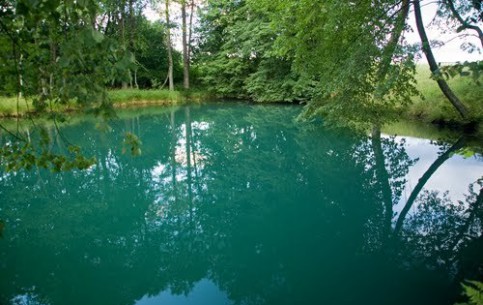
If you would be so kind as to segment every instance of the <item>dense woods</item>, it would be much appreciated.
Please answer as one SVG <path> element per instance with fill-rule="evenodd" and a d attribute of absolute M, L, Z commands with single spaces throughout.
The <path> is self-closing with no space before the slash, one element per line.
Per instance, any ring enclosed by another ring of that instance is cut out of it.
<path fill-rule="evenodd" d="M 208 1 L 201 23 L 202 40 L 199 46 L 205 84 L 222 95 L 253 99 L 257 101 L 310 101 L 306 113 L 310 116 L 322 114 L 327 118 L 355 122 L 378 122 L 392 119 L 409 103 L 411 96 L 418 94 L 415 85 L 415 56 L 422 50 L 428 59 L 434 77 L 451 102 L 462 117 L 467 118 L 473 115 L 451 90 L 442 74 L 452 68 L 441 69 L 431 52 L 431 45 L 425 33 L 421 33 L 421 45 L 410 45 L 405 38 L 405 31 L 409 30 L 409 15 L 414 14 L 418 23 L 429 22 L 420 15 L 420 2 L 398 1 L 364 1 L 354 4 L 337 1 Z M 450 30 L 457 32 L 471 30 L 481 33 L 481 3 L 474 1 L 444 1 L 439 4 L 438 22 L 450 23 Z M 465 69 L 478 80 L 482 63 L 465 63 L 458 66 L 458 73 Z M 468 48 L 479 49 L 478 45 L 468 44 Z M 452 19 L 465 20 L 462 25 Z M 458 12 L 466 17 L 458 19 Z M 421 32 L 425 28 L 417 26 L 417 30 Z"/>
<path fill-rule="evenodd" d="M 25 101 L 29 113 L 33 110 L 40 112 L 48 110 L 54 118 L 59 118 L 54 106 L 73 103 L 83 110 L 108 117 L 115 114 L 107 90 L 120 88 L 186 90 L 193 87 L 212 93 L 219 97 L 245 99 L 260 102 L 294 102 L 307 104 L 301 118 L 324 117 L 324 121 L 333 126 L 369 127 L 398 119 L 414 97 L 419 94 L 415 81 L 416 58 L 424 53 L 434 79 L 448 101 L 447 111 L 459 115 L 461 122 L 479 122 L 482 116 L 481 100 L 462 100 L 446 81 L 457 75 L 473 76 L 475 92 L 481 92 L 480 77 L 483 66 L 481 61 L 440 66 L 431 49 L 442 42 L 431 41 L 427 34 L 428 23 L 421 11 L 421 6 L 429 5 L 421 1 L 398 0 L 346 2 L 337 1 L 225 0 L 168 0 L 164 1 L 106 0 L 101 1 L 17 0 L 0 2 L 0 96 L 17 96 L 17 107 Z M 437 14 L 431 24 L 456 35 L 476 36 L 476 44 L 469 40 L 462 45 L 468 52 L 481 52 L 482 5 L 480 1 L 446 0 L 437 3 Z M 410 44 L 404 35 L 412 30 L 419 34 L 420 43 Z M 145 16 L 148 8 L 155 12 L 158 21 L 150 21 Z M 410 16 L 417 21 L 412 29 L 409 23 Z"/>
<path fill-rule="evenodd" d="M 112 88 L 120 87 L 155 88 L 162 85 L 167 73 L 168 57 L 166 22 L 149 22 L 143 14 L 148 2 L 129 0 L 131 1 L 19 1 L 3 3 L 1 11 L 2 29 L 0 33 L 2 58 L 0 94 L 5 95 L 19 94 L 40 97 L 40 104 L 49 99 L 60 98 L 61 102 L 74 98 L 82 102 L 95 101 L 100 97 L 94 94 L 107 87 Z M 178 81 L 181 77 L 180 52 L 174 52 L 174 74 Z M 89 91 L 92 96 L 86 96 L 85 91 Z"/>
<path fill-rule="evenodd" d="M 186 89 L 190 87 L 190 73 L 195 84 L 224 97 L 246 98 L 260 102 L 310 102 L 307 115 L 322 114 L 352 121 L 375 121 L 390 118 L 416 94 L 414 79 L 416 53 L 422 50 L 427 58 L 436 81 L 460 115 L 465 118 L 473 116 L 466 105 L 454 94 L 446 83 L 444 74 L 472 73 L 477 81 L 482 63 L 463 63 L 454 68 L 440 67 L 432 52 L 433 44 L 426 35 L 420 1 L 363 1 L 356 4 L 334 1 L 289 1 L 215 0 L 197 1 L 179 0 L 150 2 L 132 0 L 74 1 L 47 0 L 43 1 L 2 1 L 1 11 L 0 51 L 3 61 L 0 67 L 0 94 L 30 96 L 36 99 L 36 108 L 43 109 L 48 101 L 61 102 L 74 99 L 83 104 L 105 100 L 102 88 L 159 88 L 169 83 L 168 88 L 174 89 L 174 83 Z M 449 24 L 443 29 L 475 36 L 481 41 L 481 2 L 445 0 L 438 3 L 438 15 L 435 22 Z M 416 29 L 421 38 L 420 46 L 407 43 L 405 33 L 409 28 L 409 17 L 413 13 L 416 20 Z M 148 20 L 143 12 L 153 7 L 160 20 L 153 22 Z M 481 46 L 470 42 L 463 46 L 470 51 L 479 51 Z"/>

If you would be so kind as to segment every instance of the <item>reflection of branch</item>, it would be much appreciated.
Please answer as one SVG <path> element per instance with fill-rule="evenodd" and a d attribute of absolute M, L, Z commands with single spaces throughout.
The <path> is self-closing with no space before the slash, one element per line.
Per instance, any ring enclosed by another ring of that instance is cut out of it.
<path fill-rule="evenodd" d="M 416 186 L 411 193 L 409 198 L 406 204 L 402 210 L 400 214 L 396 223 L 394 231 L 394 235 L 397 235 L 401 229 L 405 218 L 414 203 L 415 200 L 424 186 L 431 177 L 444 162 L 449 159 L 452 153 L 463 147 L 465 141 L 463 137 L 460 137 L 456 143 L 452 145 L 449 149 L 437 158 L 434 162 L 423 175 L 419 180 Z"/>
<path fill-rule="evenodd" d="M 0 220 L 0 238 L 4 237 L 3 236 L 4 222 Z"/>
<path fill-rule="evenodd" d="M 174 110 L 171 110 L 170 123 L 171 126 L 172 140 L 171 154 L 172 180 L 175 201 L 177 204 L 177 189 L 176 172 L 176 168 L 175 153 L 177 140 L 176 136 L 175 123 L 175 114 Z"/>
<path fill-rule="evenodd" d="M 191 148 L 193 164 L 194 176 L 194 178 L 197 190 L 198 196 L 201 196 L 202 193 L 200 184 L 199 179 L 200 181 L 200 175 L 197 163 L 196 150 L 194 136 L 193 129 L 191 129 Z"/>
<path fill-rule="evenodd" d="M 25 141 L 25 139 L 20 137 L 20 136 L 15 134 L 12 132 L 7 128 L 1 124 L 0 125 L 0 129 L 4 130 L 7 133 L 13 137 L 20 141 Z"/>
<path fill-rule="evenodd" d="M 185 113 L 186 117 L 185 130 L 186 149 L 187 169 L 187 176 L 188 192 L 188 196 L 190 211 L 190 217 L 192 214 L 193 195 L 192 186 L 192 170 L 191 165 L 192 167 L 191 160 L 191 131 L 192 133 L 191 123 L 190 108 L 186 106 Z"/>

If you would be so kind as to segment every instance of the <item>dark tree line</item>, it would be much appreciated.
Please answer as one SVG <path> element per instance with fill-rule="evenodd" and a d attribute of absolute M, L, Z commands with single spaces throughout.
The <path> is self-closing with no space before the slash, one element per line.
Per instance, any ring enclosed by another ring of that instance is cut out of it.
<path fill-rule="evenodd" d="M 424 23 L 430 22 L 421 13 L 421 6 L 425 6 L 429 1 L 388 0 L 375 2 L 371 0 L 349 3 L 338 1 L 318 1 L 310 2 L 269 0 L 265 1 L 249 0 L 236 1 L 222 0 L 209 0 L 203 10 L 199 29 L 201 36 L 196 55 L 204 81 L 208 88 L 222 96 L 248 98 L 261 102 L 274 101 L 308 102 L 306 116 L 322 114 L 334 123 L 367 122 L 377 123 L 397 118 L 402 109 L 408 105 L 410 98 L 418 93 L 415 86 L 415 53 L 422 51 L 426 57 L 431 71 L 441 90 L 462 118 L 469 119 L 476 116 L 454 92 L 447 82 L 447 78 L 459 74 L 471 74 L 478 81 L 482 70 L 481 62 L 467 62 L 445 67 L 440 66 L 432 51 L 433 42 L 426 32 Z M 436 18 L 440 23 L 449 25 L 452 33 L 457 36 L 463 32 L 469 36 L 477 36 L 481 41 L 482 11 L 481 1 L 458 0 L 438 1 L 438 13 Z M 420 44 L 416 47 L 408 44 L 405 39 L 405 31 L 409 30 L 408 20 L 413 14 L 417 23 L 415 30 L 420 35 Z M 471 51 L 482 51 L 478 44 L 469 44 L 465 47 Z"/>

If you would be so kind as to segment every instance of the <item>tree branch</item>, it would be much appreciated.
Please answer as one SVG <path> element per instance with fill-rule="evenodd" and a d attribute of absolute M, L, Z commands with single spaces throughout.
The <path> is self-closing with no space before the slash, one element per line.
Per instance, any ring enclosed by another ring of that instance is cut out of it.
<path fill-rule="evenodd" d="M 464 29 L 470 29 L 476 31 L 480 40 L 480 42 L 483 48 L 483 32 L 480 27 L 470 24 L 466 21 L 465 21 L 457 10 L 454 5 L 453 0 L 443 0 L 443 1 L 447 6 L 453 15 L 461 24 L 461 28 Z"/>

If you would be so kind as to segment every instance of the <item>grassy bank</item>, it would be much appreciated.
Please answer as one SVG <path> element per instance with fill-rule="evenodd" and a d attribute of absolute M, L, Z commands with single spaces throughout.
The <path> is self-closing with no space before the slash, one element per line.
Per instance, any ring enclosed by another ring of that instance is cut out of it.
<path fill-rule="evenodd" d="M 120 89 L 118 90 L 108 90 L 109 99 L 113 102 L 114 107 L 118 108 L 137 107 L 153 105 L 172 105 L 179 104 L 186 101 L 197 102 L 211 98 L 206 92 L 196 90 L 184 91 L 154 90 Z M 34 108 L 32 104 L 32 99 L 18 99 L 15 97 L 0 97 L 0 117 L 20 117 L 25 116 L 28 112 L 33 113 Z M 74 112 L 82 110 L 73 102 L 65 105 L 56 104 L 52 104 L 53 111 L 68 112 Z"/>
<path fill-rule="evenodd" d="M 27 112 L 32 111 L 33 107 L 32 102 L 24 99 L 18 99 L 14 97 L 0 97 L 0 117 L 13 117 L 26 114 Z"/>
<path fill-rule="evenodd" d="M 124 107 L 150 105 L 167 105 L 178 104 L 184 102 L 200 102 L 211 98 L 210 94 L 204 91 L 196 90 L 175 91 L 163 90 L 149 90 L 127 89 L 121 89 L 119 90 L 111 90 L 108 92 L 111 100 L 116 107 Z"/>
<path fill-rule="evenodd" d="M 172 104 L 182 102 L 183 96 L 180 91 L 158 90 L 148 90 L 126 89 L 120 89 L 118 90 L 108 90 L 109 97 L 115 106 L 122 107 L 142 105 L 157 104 Z"/>
<path fill-rule="evenodd" d="M 427 65 L 419 65 L 417 68 L 416 80 L 418 89 L 421 93 L 423 97 L 414 97 L 411 104 L 408 108 L 405 114 L 406 118 L 411 119 L 416 119 L 425 122 L 432 123 L 436 122 L 457 123 L 462 123 L 461 118 L 450 103 L 442 93 L 437 84 L 431 77 L 431 73 Z M 469 77 L 458 77 L 448 80 L 448 84 L 460 99 L 468 108 L 471 115 L 471 120 L 481 122 L 483 122 L 483 86 L 477 84 Z"/>
<path fill-rule="evenodd" d="M 418 65 L 417 70 L 416 79 L 418 88 L 421 93 L 422 97 L 414 97 L 412 103 L 402 115 L 409 120 L 416 120 L 427 123 L 433 123 L 435 122 L 453 124 L 461 124 L 462 121 L 458 114 L 441 92 L 435 81 L 430 78 L 431 74 L 427 65 Z M 150 90 L 122 89 L 108 91 L 109 96 L 116 108 L 137 107 L 151 105 L 172 105 L 181 103 L 187 101 L 193 101 L 197 102 L 213 98 L 205 92 L 192 90 L 188 91 Z M 469 77 L 456 77 L 448 81 L 451 87 L 469 109 L 472 116 L 472 121 L 483 122 L 483 86 L 477 84 Z M 14 117 L 23 116 L 34 109 L 33 108 L 31 99 L 27 100 L 14 98 L 0 97 L 0 117 Z M 66 105 L 53 105 L 55 111 L 68 112 L 75 112 L 81 110 L 73 103 Z"/>

